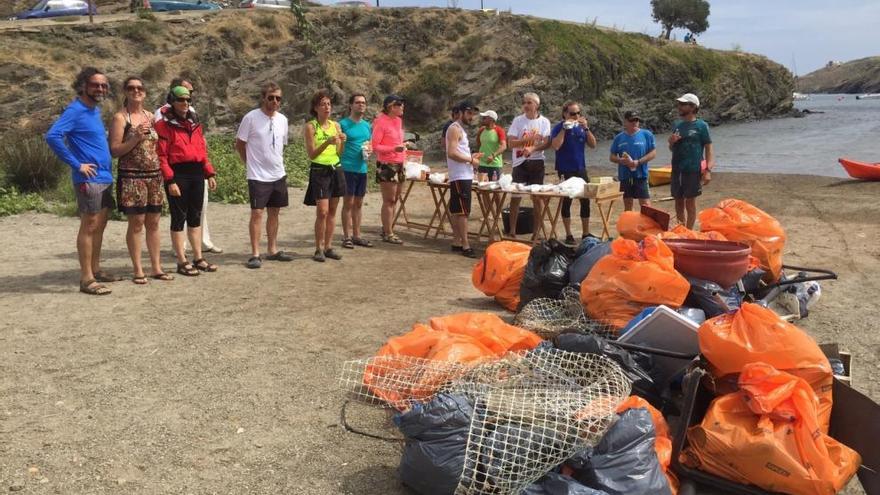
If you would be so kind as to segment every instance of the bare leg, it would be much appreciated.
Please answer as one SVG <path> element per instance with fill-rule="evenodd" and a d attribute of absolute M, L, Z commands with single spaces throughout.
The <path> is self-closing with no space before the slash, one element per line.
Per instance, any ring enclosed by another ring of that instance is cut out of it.
<path fill-rule="evenodd" d="M 260 256 L 260 248 L 261 228 L 263 209 L 251 209 L 251 212 L 249 224 L 249 233 L 252 251 L 252 256 L 256 257 Z"/>
<path fill-rule="evenodd" d="M 634 203 L 633 198 L 628 197 L 624 197 L 623 202 L 624 200 L 624 211 L 633 211 Z"/>
<path fill-rule="evenodd" d="M 187 262 L 186 253 L 186 236 L 185 232 L 181 231 L 171 231 L 172 246 L 177 259 L 177 263 L 181 264 Z"/>
<path fill-rule="evenodd" d="M 146 232 L 146 242 L 151 264 L 152 275 L 157 275 L 164 272 L 161 265 L 161 239 L 159 229 L 160 213 L 149 213 L 145 215 L 144 225 Z"/>
<path fill-rule="evenodd" d="M 511 197 L 510 204 L 510 213 L 509 217 L 510 231 L 509 235 L 512 237 L 516 237 L 517 227 L 517 222 L 521 200 L 521 197 L 517 197 L 513 196 L 515 197 Z"/>
<path fill-rule="evenodd" d="M 685 212 L 685 202 L 684 198 L 675 198 L 675 204 L 676 218 L 679 223 L 684 225 L 686 223 Z"/>
<path fill-rule="evenodd" d="M 639 199 L 639 202 L 640 206 L 650 206 L 651 204 L 651 203 L 650 199 L 646 198 L 641 198 L 643 199 Z"/>
<path fill-rule="evenodd" d="M 353 204 L 356 197 L 347 195 L 343 197 L 342 216 L 342 223 L 344 238 L 348 239 L 352 237 L 353 227 Z M 357 238 L 357 235 L 353 236 Z"/>
<path fill-rule="evenodd" d="M 145 222 L 145 214 L 133 214 L 128 216 L 128 226 L 126 234 L 126 241 L 132 264 L 134 277 L 143 277 L 144 273 L 142 263 L 141 253 L 142 249 L 142 234 L 144 230 Z"/>
<path fill-rule="evenodd" d="M 569 217 L 563 217 L 562 220 L 566 235 L 566 237 L 571 236 L 572 236 L 571 225 L 571 218 Z"/>
<path fill-rule="evenodd" d="M 77 237 L 77 248 L 81 272 L 80 282 L 83 282 L 94 279 L 94 273 L 92 268 L 93 244 L 93 239 L 97 230 L 100 219 L 100 213 L 90 214 L 82 213 L 80 226 Z"/>
<path fill-rule="evenodd" d="M 590 221 L 590 217 L 581 217 L 582 231 L 582 236 L 585 236 L 590 234 L 590 227 L 589 225 Z"/>
<path fill-rule="evenodd" d="M 316 249 L 323 252 L 325 248 L 324 247 L 323 242 L 325 238 L 325 231 L 327 222 L 327 218 L 329 214 L 329 199 L 320 199 L 316 201 L 316 218 L 314 226 Z"/>
<path fill-rule="evenodd" d="M 470 249 L 468 235 L 467 236 L 468 221 L 468 217 L 465 215 L 458 214 L 460 215 L 454 215 L 452 219 L 454 243 L 461 246 L 465 250 Z"/>
<path fill-rule="evenodd" d="M 280 208 L 272 207 L 268 207 L 268 214 L 266 222 L 267 240 L 267 248 L 270 255 L 278 252 L 277 240 L 279 227 Z"/>
<path fill-rule="evenodd" d="M 392 226 L 397 200 L 397 183 L 387 182 L 382 182 L 380 186 L 383 202 L 381 210 L 381 218 L 384 235 L 389 235 L 393 234 Z"/>
<path fill-rule="evenodd" d="M 193 251 L 194 260 L 202 259 L 203 256 L 202 251 L 203 235 L 201 226 L 197 227 L 188 227 L 188 225 L 186 230 L 189 241 Z"/>
<path fill-rule="evenodd" d="M 694 227 L 696 219 L 696 198 L 685 198 L 685 204 L 687 216 L 687 228 L 692 230 Z"/>
<path fill-rule="evenodd" d="M 332 241 L 335 228 L 335 217 L 340 199 L 339 197 L 329 198 L 329 201 L 327 215 L 325 219 L 324 238 L 324 249 L 328 250 L 332 248 Z"/>
<path fill-rule="evenodd" d="M 353 234 L 354 237 L 360 239 L 361 235 L 362 207 L 363 207 L 364 197 L 355 197 L 352 205 L 351 218 L 352 222 Z"/>
<path fill-rule="evenodd" d="M 109 208 L 103 208 L 98 214 L 98 221 L 92 239 L 92 255 L 91 260 L 92 272 L 96 274 L 100 272 L 100 260 L 103 238 L 103 234 L 109 218 Z"/>

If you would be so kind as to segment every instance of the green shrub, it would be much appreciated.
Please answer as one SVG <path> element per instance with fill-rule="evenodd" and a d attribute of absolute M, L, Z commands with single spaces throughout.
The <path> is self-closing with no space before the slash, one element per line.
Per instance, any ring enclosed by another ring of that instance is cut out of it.
<path fill-rule="evenodd" d="M 254 24 L 260 28 L 272 31 L 276 31 L 278 26 L 275 16 L 267 13 L 259 15 L 254 18 Z"/>
<path fill-rule="evenodd" d="M 23 192 L 37 192 L 49 190 L 55 188 L 66 174 L 67 166 L 62 163 L 51 150 L 40 135 L 24 137 L 15 135 L 5 138 L 0 146 L 0 164 L 6 182 Z"/>
<path fill-rule="evenodd" d="M 22 194 L 14 188 L 8 188 L 0 187 L 0 217 L 4 216 L 13 215 L 32 210 L 37 211 L 47 211 L 47 206 L 44 200 L 38 194 L 32 193 Z"/>

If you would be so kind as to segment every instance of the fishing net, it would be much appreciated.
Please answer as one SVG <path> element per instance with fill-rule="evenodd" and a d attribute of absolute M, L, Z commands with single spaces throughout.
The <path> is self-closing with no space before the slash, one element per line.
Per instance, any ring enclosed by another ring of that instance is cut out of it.
<path fill-rule="evenodd" d="M 613 336 L 614 332 L 611 326 L 588 318 L 585 313 L 579 290 L 570 286 L 562 290 L 560 299 L 541 298 L 532 300 L 524 306 L 515 318 L 514 325 L 531 331 L 546 339 L 552 339 L 563 333 L 577 332 L 594 334 L 605 337 Z"/>
<path fill-rule="evenodd" d="M 357 396 L 375 403 L 383 402 L 403 410 L 415 402 L 426 402 L 438 393 L 463 394 L 474 399 L 474 408 L 468 433 L 464 466 L 456 491 L 456 495 L 481 495 L 519 492 L 584 447 L 595 445 L 615 419 L 615 408 L 629 395 L 631 384 L 619 366 L 601 355 L 572 353 L 550 348 L 540 348 L 532 351 L 509 354 L 496 361 L 465 365 L 411 358 L 374 358 L 346 363 L 341 381 L 342 385 Z"/>

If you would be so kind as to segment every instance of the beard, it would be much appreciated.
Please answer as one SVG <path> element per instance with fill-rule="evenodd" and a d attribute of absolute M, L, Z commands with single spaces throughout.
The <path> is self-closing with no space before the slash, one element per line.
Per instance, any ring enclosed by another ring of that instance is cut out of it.
<path fill-rule="evenodd" d="M 106 95 L 102 93 L 103 94 L 98 94 L 90 95 L 90 99 L 91 98 L 96 102 L 100 103 L 106 100 Z"/>

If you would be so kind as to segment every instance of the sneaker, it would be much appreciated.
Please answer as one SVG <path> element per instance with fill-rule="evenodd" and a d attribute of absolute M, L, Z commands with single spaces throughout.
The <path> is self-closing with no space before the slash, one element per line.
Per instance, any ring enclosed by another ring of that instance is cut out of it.
<path fill-rule="evenodd" d="M 322 262 L 322 263 L 326 261 L 324 253 L 319 249 L 316 249 L 316 250 L 312 258 L 314 261 L 318 262 Z"/>
<path fill-rule="evenodd" d="M 463 247 L 461 246 L 452 245 L 451 247 L 451 251 L 454 252 L 461 252 L 463 251 Z"/>
<path fill-rule="evenodd" d="M 257 269 L 261 268 L 262 262 L 262 260 L 260 256 L 254 256 L 249 259 L 246 264 L 246 267 L 250 269 Z"/>
<path fill-rule="evenodd" d="M 203 244 L 203 252 L 218 254 L 219 254 L 223 253 L 223 249 L 215 245 L 211 245 Z"/>
<path fill-rule="evenodd" d="M 471 258 L 477 258 L 477 254 L 473 248 L 469 248 L 465 249 L 462 249 L 461 253 L 464 257 Z"/>
<path fill-rule="evenodd" d="M 267 260 L 286 262 L 293 261 L 293 256 L 281 250 L 266 257 Z"/>
<path fill-rule="evenodd" d="M 332 249 L 325 250 L 323 254 L 327 258 L 335 260 L 341 260 L 342 256 L 337 253 L 331 248 Z"/>
<path fill-rule="evenodd" d="M 575 240 L 573 236 L 571 235 L 567 235 L 565 239 L 564 244 L 569 245 L 573 245 L 575 244 Z"/>

